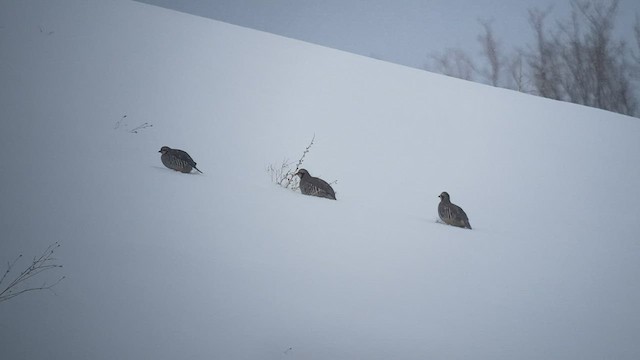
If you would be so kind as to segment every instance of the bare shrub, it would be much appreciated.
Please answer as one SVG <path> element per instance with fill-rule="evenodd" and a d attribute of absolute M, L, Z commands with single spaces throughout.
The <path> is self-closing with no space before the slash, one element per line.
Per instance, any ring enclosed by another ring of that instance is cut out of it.
<path fill-rule="evenodd" d="M 295 175 L 302 165 L 306 156 L 314 142 L 315 138 L 315 133 L 308 146 L 306 147 L 294 168 L 293 167 L 294 162 L 290 162 L 288 159 L 284 159 L 280 165 L 271 164 L 267 167 L 267 171 L 270 175 L 272 181 L 282 187 L 295 191 L 299 189 L 299 178 L 295 177 Z"/>
<path fill-rule="evenodd" d="M 153 127 L 153 124 L 147 123 L 149 122 L 144 122 L 133 128 L 127 131 L 127 132 L 135 134 L 137 134 L 144 129 Z M 127 116 L 128 115 L 124 115 L 115 123 L 114 130 L 117 130 L 121 128 L 124 129 L 130 126 L 126 123 L 128 119 Z"/>
<path fill-rule="evenodd" d="M 0 280 L 0 302 L 2 302 L 28 292 L 42 290 L 50 290 L 66 277 L 63 276 L 53 283 L 49 285 L 46 281 L 39 286 L 31 286 L 26 283 L 41 273 L 50 270 L 63 267 L 55 263 L 57 259 L 53 257 L 55 250 L 61 245 L 57 242 L 48 246 L 40 256 L 34 257 L 30 265 L 9 282 L 9 275 L 23 255 L 21 254 L 12 262 L 8 262 L 7 269 Z"/>

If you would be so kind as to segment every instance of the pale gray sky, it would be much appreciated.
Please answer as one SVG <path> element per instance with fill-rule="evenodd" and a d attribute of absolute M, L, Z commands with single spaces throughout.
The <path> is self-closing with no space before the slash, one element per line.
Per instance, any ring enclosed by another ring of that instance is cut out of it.
<path fill-rule="evenodd" d="M 515 46 L 524 47 L 526 43 L 530 43 L 532 34 L 527 21 L 527 9 L 554 7 L 554 16 L 564 18 L 568 15 L 569 0 L 399 0 L 171 0 L 138 0 L 143 2 L 289 37 L 409 66 L 423 68 L 429 54 L 450 47 L 461 47 L 473 56 L 479 52 L 476 37 L 482 31 L 477 19 L 493 20 L 494 29 L 505 49 L 511 49 Z M 631 36 L 635 14 L 640 14 L 640 0 L 621 0 L 616 31 L 622 36 Z"/>

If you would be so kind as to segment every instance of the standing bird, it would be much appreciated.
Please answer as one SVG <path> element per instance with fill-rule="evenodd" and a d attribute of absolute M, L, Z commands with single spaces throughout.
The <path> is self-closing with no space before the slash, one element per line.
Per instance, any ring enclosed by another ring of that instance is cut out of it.
<path fill-rule="evenodd" d="M 196 162 L 185 151 L 177 149 L 172 149 L 167 146 L 163 146 L 160 150 L 162 163 L 168 168 L 177 171 L 184 173 L 189 173 L 195 168 L 198 172 L 202 173 L 196 166 Z"/>
<path fill-rule="evenodd" d="M 449 194 L 447 192 L 443 192 L 438 196 L 441 200 L 438 206 L 438 213 L 440 218 L 444 223 L 455 226 L 465 228 L 471 229 L 471 225 L 465 212 L 458 206 L 452 203 L 451 203 Z"/>
<path fill-rule="evenodd" d="M 335 193 L 331 186 L 325 181 L 319 178 L 314 177 L 310 175 L 308 171 L 304 169 L 299 169 L 298 172 L 293 176 L 299 176 L 300 180 L 300 189 L 302 194 L 326 198 L 336 200 Z"/>

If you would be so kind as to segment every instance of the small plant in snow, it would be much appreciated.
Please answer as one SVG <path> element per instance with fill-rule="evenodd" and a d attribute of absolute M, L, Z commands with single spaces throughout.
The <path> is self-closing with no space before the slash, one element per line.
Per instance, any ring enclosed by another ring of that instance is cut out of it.
<path fill-rule="evenodd" d="M 144 123 L 136 127 L 129 131 L 131 133 L 136 133 L 136 134 L 141 130 L 150 127 L 154 126 L 153 125 L 148 123 L 149 122 L 144 122 Z"/>
<path fill-rule="evenodd" d="M 47 31 L 44 27 L 40 25 L 39 28 L 40 33 L 48 35 L 51 35 L 55 33 L 55 31 Z"/>
<path fill-rule="evenodd" d="M 11 272 L 18 261 L 23 257 L 21 253 L 14 261 L 7 264 L 7 269 L 0 280 L 0 303 L 27 292 L 39 290 L 50 290 L 66 277 L 63 276 L 54 283 L 49 286 L 45 281 L 39 286 L 25 286 L 27 281 L 35 277 L 39 274 L 45 271 L 63 267 L 55 263 L 56 260 L 53 256 L 54 252 L 60 245 L 56 242 L 48 247 L 39 257 L 34 257 L 31 264 L 13 279 L 10 282 L 8 276 Z"/>
<path fill-rule="evenodd" d="M 295 191 L 299 189 L 299 178 L 294 176 L 301 167 L 304 161 L 306 155 L 309 151 L 315 140 L 315 133 L 309 145 L 305 149 L 302 155 L 293 169 L 293 163 L 286 159 L 279 165 L 272 164 L 268 166 L 267 171 L 270 175 L 273 182 L 285 188 Z"/>
<path fill-rule="evenodd" d="M 128 115 L 123 115 L 116 123 L 114 127 L 114 131 L 115 130 L 119 129 L 123 122 L 126 120 L 127 116 Z"/>
<path fill-rule="evenodd" d="M 130 130 L 128 130 L 129 133 L 133 133 L 137 134 L 140 131 L 146 128 L 153 127 L 153 125 L 147 122 L 145 122 Z M 114 131 L 122 127 L 123 128 L 127 128 L 128 126 L 129 125 L 124 122 L 127 120 L 127 115 L 123 115 L 116 123 L 114 127 Z"/>
<path fill-rule="evenodd" d="M 270 164 L 267 169 L 268 173 L 269 173 L 273 182 L 283 187 L 288 188 L 290 184 L 291 178 L 294 173 L 291 170 L 291 165 L 293 164 L 286 159 L 284 159 L 280 165 Z"/>

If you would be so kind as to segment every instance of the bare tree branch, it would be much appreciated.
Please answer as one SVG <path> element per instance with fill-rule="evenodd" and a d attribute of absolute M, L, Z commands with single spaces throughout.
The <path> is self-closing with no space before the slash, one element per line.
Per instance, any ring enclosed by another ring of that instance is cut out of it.
<path fill-rule="evenodd" d="M 294 175 L 300 168 L 300 167 L 302 164 L 306 155 L 309 151 L 311 147 L 314 143 L 315 138 L 315 134 L 314 134 L 309 144 L 305 149 L 301 157 L 298 162 L 294 171 Z"/>
<path fill-rule="evenodd" d="M 551 12 L 551 8 L 546 9 L 548 10 L 543 11 L 535 9 L 529 11 L 529 22 L 534 31 L 536 42 L 534 47 L 528 55 L 532 74 L 532 80 L 538 95 L 545 97 L 559 100 L 563 100 L 562 92 L 555 79 L 560 78 L 557 56 L 557 49 L 552 41 L 548 40 L 548 35 L 545 27 L 546 19 Z"/>
<path fill-rule="evenodd" d="M 54 283 L 48 286 L 45 281 L 41 286 L 27 286 L 25 283 L 43 272 L 57 268 L 63 267 L 55 263 L 57 259 L 53 257 L 55 250 L 61 245 L 57 242 L 48 246 L 40 256 L 34 257 L 30 265 L 5 286 L 3 284 L 14 267 L 22 255 L 20 255 L 12 262 L 8 263 L 7 269 L 0 280 L 0 302 L 8 300 L 24 293 L 39 290 L 50 290 L 64 279 L 64 276 L 60 278 Z M 28 287 L 22 288 L 24 286 Z"/>
<path fill-rule="evenodd" d="M 518 51 L 510 58 L 508 65 L 508 73 L 510 80 L 511 84 L 506 86 L 510 88 L 521 92 L 530 93 L 531 89 L 529 77 L 527 73 L 526 66 L 524 59 L 524 55 L 522 51 Z"/>

